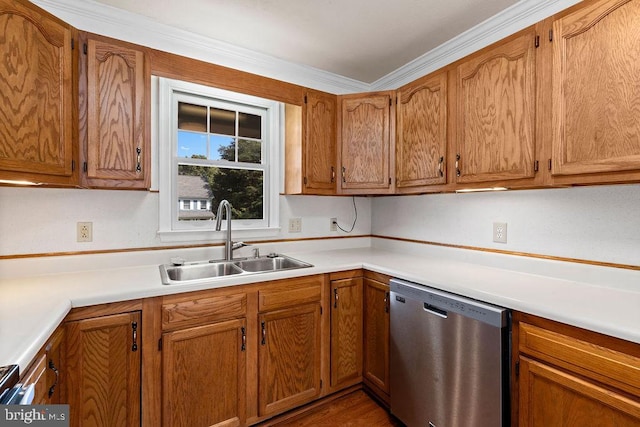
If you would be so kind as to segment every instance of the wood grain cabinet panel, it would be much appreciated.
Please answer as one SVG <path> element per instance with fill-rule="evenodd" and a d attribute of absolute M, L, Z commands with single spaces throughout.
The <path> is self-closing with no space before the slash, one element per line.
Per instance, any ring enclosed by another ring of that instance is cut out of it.
<path fill-rule="evenodd" d="M 395 108 L 392 102 L 394 95 L 390 92 L 376 92 L 367 94 L 345 95 L 339 98 L 340 106 L 340 191 L 345 194 L 387 194 L 393 192 L 393 186 L 391 181 L 392 169 L 395 165 L 391 148 L 392 120 Z"/>
<path fill-rule="evenodd" d="M 331 388 L 338 388 L 361 382 L 362 378 L 362 354 L 363 296 L 363 281 L 362 277 L 331 281 L 331 307 L 330 311 L 331 317 L 331 346 L 330 350 Z"/>
<path fill-rule="evenodd" d="M 309 90 L 305 98 L 305 120 L 303 125 L 304 133 L 304 194 L 335 194 L 336 190 L 336 101 L 336 96 L 316 91 Z"/>
<path fill-rule="evenodd" d="M 396 190 L 403 193 L 427 191 L 430 185 L 446 183 L 447 127 L 448 123 L 447 104 L 447 70 L 423 78 L 399 89 L 397 95 L 396 117 L 397 135 L 395 143 L 396 149 Z"/>
<path fill-rule="evenodd" d="M 320 347 L 321 343 L 320 320 L 320 303 L 312 303 L 290 308 L 263 313 L 258 318 L 260 329 L 258 356 L 258 386 L 259 416 L 273 415 L 309 402 L 320 395 Z"/>
<path fill-rule="evenodd" d="M 131 188 L 146 189 L 149 185 L 150 173 L 148 125 L 148 94 L 147 86 L 150 79 L 146 57 L 142 50 L 136 50 L 125 43 L 89 35 L 86 41 L 86 86 L 86 116 L 81 117 L 86 121 L 86 125 L 81 127 L 84 141 L 86 169 L 84 176 L 84 184 L 93 187 Z"/>
<path fill-rule="evenodd" d="M 568 15 L 554 21 L 553 66 L 553 176 L 559 176 L 640 170 L 640 55 L 637 50 L 640 39 L 640 1 L 610 0 L 592 3 Z M 601 177 L 596 176 L 593 180 L 598 181 Z M 635 174 L 636 181 L 640 174 Z"/>
<path fill-rule="evenodd" d="M 141 376 L 140 326 L 140 311 L 66 322 L 66 372 L 68 399 L 70 406 L 71 426 L 140 426 Z"/>
<path fill-rule="evenodd" d="M 75 139 L 73 129 L 76 88 L 73 81 L 72 28 L 63 22 L 27 1 L 17 0 L 0 0 L 0 64 L 0 179 L 13 180 L 26 180 L 48 184 L 73 185 L 78 181 L 73 168 Z"/>
<path fill-rule="evenodd" d="M 365 277 L 364 282 L 364 339 L 363 343 L 364 349 L 363 359 L 364 371 L 364 382 L 384 401 L 388 403 L 389 399 L 389 333 L 390 321 L 389 310 L 390 306 L 389 299 L 389 285 L 380 281 Z"/>
<path fill-rule="evenodd" d="M 490 48 L 456 66 L 455 85 L 456 89 L 455 104 L 456 108 L 455 127 L 455 174 L 457 183 L 481 183 L 510 181 L 535 177 L 534 157 L 536 152 L 536 76 L 535 31 L 527 30 L 509 41 Z"/>
<path fill-rule="evenodd" d="M 226 321 L 170 332 L 163 334 L 163 425 L 168 427 L 213 426 L 223 426 L 228 427 L 245 425 L 246 407 L 246 319 L 234 319 Z"/>

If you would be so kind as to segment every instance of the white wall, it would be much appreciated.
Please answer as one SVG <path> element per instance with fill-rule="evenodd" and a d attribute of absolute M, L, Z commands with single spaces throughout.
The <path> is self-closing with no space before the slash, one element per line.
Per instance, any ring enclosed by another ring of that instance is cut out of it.
<path fill-rule="evenodd" d="M 461 194 L 445 194 L 378 198 L 373 200 L 372 234 L 450 244 L 480 247 L 633 265 L 640 266 L 640 183 L 631 185 L 603 186 Z M 493 243 L 492 238 L 492 222 L 507 222 L 508 240 L 507 244 Z"/>
<path fill-rule="evenodd" d="M 0 255 L 11 255 L 87 251 L 109 249 L 142 248 L 173 245 L 161 242 L 157 234 L 158 226 L 158 193 L 142 191 L 129 191 L 0 187 Z M 342 227 L 350 226 L 353 220 L 353 205 L 350 197 L 280 196 L 281 232 L 270 239 L 295 239 L 308 237 L 339 236 L 346 233 L 329 231 L 329 218 L 337 217 Z M 358 213 L 358 221 L 352 235 L 369 235 L 371 228 L 371 201 L 367 198 L 356 198 Z M 93 243 L 76 243 L 76 223 L 80 221 L 93 221 Z M 288 219 L 292 217 L 302 218 L 302 233 L 288 233 Z"/>

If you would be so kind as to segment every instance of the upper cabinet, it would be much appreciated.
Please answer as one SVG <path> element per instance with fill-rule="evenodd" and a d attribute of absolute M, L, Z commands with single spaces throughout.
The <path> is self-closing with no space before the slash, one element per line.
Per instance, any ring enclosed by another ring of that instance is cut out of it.
<path fill-rule="evenodd" d="M 554 21 L 553 26 L 552 90 L 553 96 L 552 108 L 553 116 L 552 173 L 555 183 L 578 183 L 640 180 L 640 52 L 638 48 L 640 41 L 640 1 L 609 0 L 590 3 Z"/>
<path fill-rule="evenodd" d="M 0 180 L 20 180 L 59 185 L 76 185 L 78 175 L 74 169 L 74 126 L 76 89 L 73 77 L 74 64 L 72 41 L 73 28 L 27 1 L 19 0 L 0 0 L 0 101 Z"/>
<path fill-rule="evenodd" d="M 392 182 L 394 159 L 394 152 L 391 148 L 394 122 L 395 107 L 393 103 L 393 92 L 375 92 L 366 94 L 346 95 L 339 97 L 340 112 L 339 123 L 340 184 L 338 192 L 344 194 L 392 194 L 394 189 Z"/>
<path fill-rule="evenodd" d="M 150 75 L 144 52 L 129 44 L 91 35 L 83 37 L 83 53 L 80 58 L 80 128 L 81 156 L 83 164 L 82 184 L 89 187 L 124 188 L 147 189 L 150 184 L 150 139 L 147 131 L 149 116 L 149 93 Z"/>
<path fill-rule="evenodd" d="M 396 156 L 396 190 L 400 193 L 422 192 L 437 189 L 436 184 L 446 184 L 447 136 L 448 113 L 447 108 L 447 70 L 429 75 L 401 88 L 397 92 L 396 112 L 397 122 L 397 135 L 395 144 Z"/>
<path fill-rule="evenodd" d="M 304 194 L 335 194 L 336 190 L 336 96 L 316 91 L 309 91 L 305 97 L 304 134 L 304 149 L 303 153 L 304 159 Z"/>
<path fill-rule="evenodd" d="M 455 145 L 455 182 L 459 184 L 476 183 L 511 186 L 518 184 L 516 180 L 531 179 L 535 177 L 536 143 L 536 36 L 533 28 L 522 32 L 504 42 L 498 43 L 459 63 L 455 70 L 454 78 L 455 94 L 452 99 L 455 106 L 455 120 L 453 141 Z"/>

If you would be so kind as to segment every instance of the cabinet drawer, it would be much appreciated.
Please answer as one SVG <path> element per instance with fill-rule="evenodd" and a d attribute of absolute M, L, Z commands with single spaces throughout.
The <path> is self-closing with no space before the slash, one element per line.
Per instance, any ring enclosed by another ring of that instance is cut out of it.
<path fill-rule="evenodd" d="M 170 300 L 166 301 L 162 306 L 162 324 L 163 330 L 173 328 L 178 326 L 182 327 L 190 325 L 209 323 L 222 320 L 245 316 L 247 308 L 247 297 L 246 293 L 232 293 L 234 294 L 206 295 L 199 297 L 186 298 L 182 297 L 174 301 Z"/>
<path fill-rule="evenodd" d="M 640 396 L 640 358 L 589 342 L 522 322 L 519 326 L 519 348 L 520 352 L 551 362 L 577 373 Z"/>
<path fill-rule="evenodd" d="M 311 276 L 274 282 L 270 285 L 266 286 L 258 291 L 259 311 L 265 311 L 293 306 L 304 303 L 319 302 L 321 298 L 323 279 L 322 275 Z"/>

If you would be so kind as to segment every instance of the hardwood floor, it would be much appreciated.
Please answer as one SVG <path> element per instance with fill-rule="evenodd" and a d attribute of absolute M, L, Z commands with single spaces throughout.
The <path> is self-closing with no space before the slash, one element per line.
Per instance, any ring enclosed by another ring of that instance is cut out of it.
<path fill-rule="evenodd" d="M 402 427 L 402 423 L 395 419 L 373 399 L 362 390 L 357 390 L 335 400 L 320 405 L 291 418 L 268 425 L 272 427 L 384 427 Z"/>

